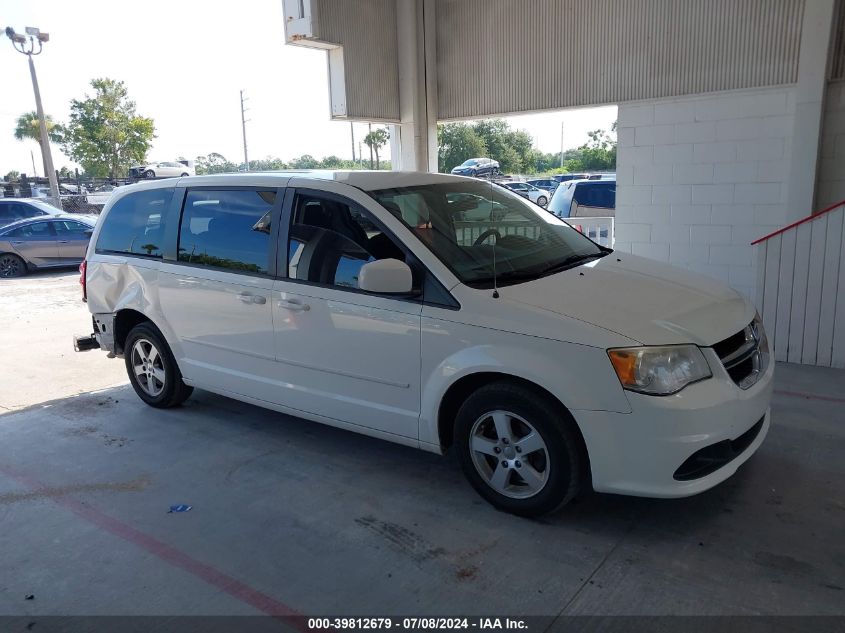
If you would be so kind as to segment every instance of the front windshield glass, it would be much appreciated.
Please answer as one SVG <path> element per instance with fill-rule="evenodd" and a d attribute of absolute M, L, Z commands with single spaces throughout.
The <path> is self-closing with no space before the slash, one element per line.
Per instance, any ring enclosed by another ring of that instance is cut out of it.
<path fill-rule="evenodd" d="M 469 159 L 465 161 L 464 160 L 463 166 L 472 166 L 477 164 L 479 162 L 475 159 Z"/>
<path fill-rule="evenodd" d="M 402 222 L 465 284 L 475 287 L 492 287 L 494 255 L 498 285 L 503 286 L 545 276 L 605 255 L 612 251 L 599 246 L 565 223 L 508 190 L 485 183 L 456 180 L 455 182 L 371 191 L 370 195 Z"/>

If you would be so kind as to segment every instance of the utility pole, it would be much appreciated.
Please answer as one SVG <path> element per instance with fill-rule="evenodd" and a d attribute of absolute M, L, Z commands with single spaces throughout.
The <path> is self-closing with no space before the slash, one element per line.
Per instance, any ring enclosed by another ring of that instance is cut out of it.
<path fill-rule="evenodd" d="M 560 163 L 560 168 L 563 169 L 564 165 L 564 123 L 562 120 L 561 125 L 561 140 Z"/>
<path fill-rule="evenodd" d="M 355 163 L 356 159 L 355 146 L 354 123 L 350 120 L 351 146 L 352 144 L 352 162 Z"/>
<path fill-rule="evenodd" d="M 61 201 L 56 174 L 53 164 L 48 132 L 35 68 L 32 57 L 41 53 L 45 42 L 49 41 L 49 34 L 40 32 L 38 28 L 26 27 L 26 35 L 16 33 L 12 27 L 6 27 L 5 33 L 12 42 L 15 49 L 19 52 L 27 56 L 33 87 L 39 124 L 41 148 L 44 161 L 45 176 L 49 179 L 51 201 L 56 207 L 61 209 Z"/>
<path fill-rule="evenodd" d="M 250 170 L 247 147 L 246 129 L 245 125 L 247 121 L 245 118 L 245 113 L 247 110 L 244 106 L 245 102 L 249 99 L 244 97 L 244 90 L 240 90 L 240 101 L 242 120 L 243 147 L 244 149 L 244 159 L 246 171 Z"/>

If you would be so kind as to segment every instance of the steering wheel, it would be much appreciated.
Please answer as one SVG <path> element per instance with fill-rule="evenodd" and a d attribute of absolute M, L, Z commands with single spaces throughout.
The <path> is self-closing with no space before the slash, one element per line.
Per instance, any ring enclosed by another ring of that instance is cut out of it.
<path fill-rule="evenodd" d="M 475 241 L 474 240 L 473 246 L 478 246 L 486 239 L 492 235 L 496 235 L 497 243 L 502 237 L 498 230 L 494 228 L 490 228 L 481 233 Z"/>

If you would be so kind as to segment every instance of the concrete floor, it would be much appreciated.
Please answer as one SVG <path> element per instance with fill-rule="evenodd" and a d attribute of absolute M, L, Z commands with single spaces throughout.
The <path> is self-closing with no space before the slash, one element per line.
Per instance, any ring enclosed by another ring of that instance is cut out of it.
<path fill-rule="evenodd" d="M 126 385 L 73 396 L 122 373 L 122 361 L 92 360 L 100 354 L 53 356 L 69 342 L 43 339 L 45 361 L 38 348 L 3 350 L 2 385 L 16 365 L 46 384 L 54 372 L 79 372 L 66 388 L 69 396 L 0 415 L 0 615 L 143 614 L 512 614 L 845 614 L 845 372 L 787 365 L 779 366 L 771 432 L 758 453 L 729 481 L 705 494 L 682 500 L 652 500 L 592 494 L 556 516 L 535 522 L 494 511 L 465 484 L 454 457 L 443 458 L 277 414 L 198 390 L 183 408 L 163 412 L 146 407 Z M 65 321 L 85 320 L 84 306 L 67 304 Z M 167 514 L 169 505 L 192 504 L 189 513 Z M 91 362 L 108 364 L 106 376 L 92 375 Z"/>

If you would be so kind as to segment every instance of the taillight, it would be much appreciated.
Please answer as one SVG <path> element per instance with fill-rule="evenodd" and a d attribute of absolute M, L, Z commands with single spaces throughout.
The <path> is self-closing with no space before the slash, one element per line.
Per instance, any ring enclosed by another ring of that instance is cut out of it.
<path fill-rule="evenodd" d="M 83 302 L 87 302 L 87 288 L 86 281 L 87 261 L 83 260 L 80 265 L 79 268 L 80 275 L 79 282 L 82 287 L 82 291 L 83 295 L 82 298 Z"/>

